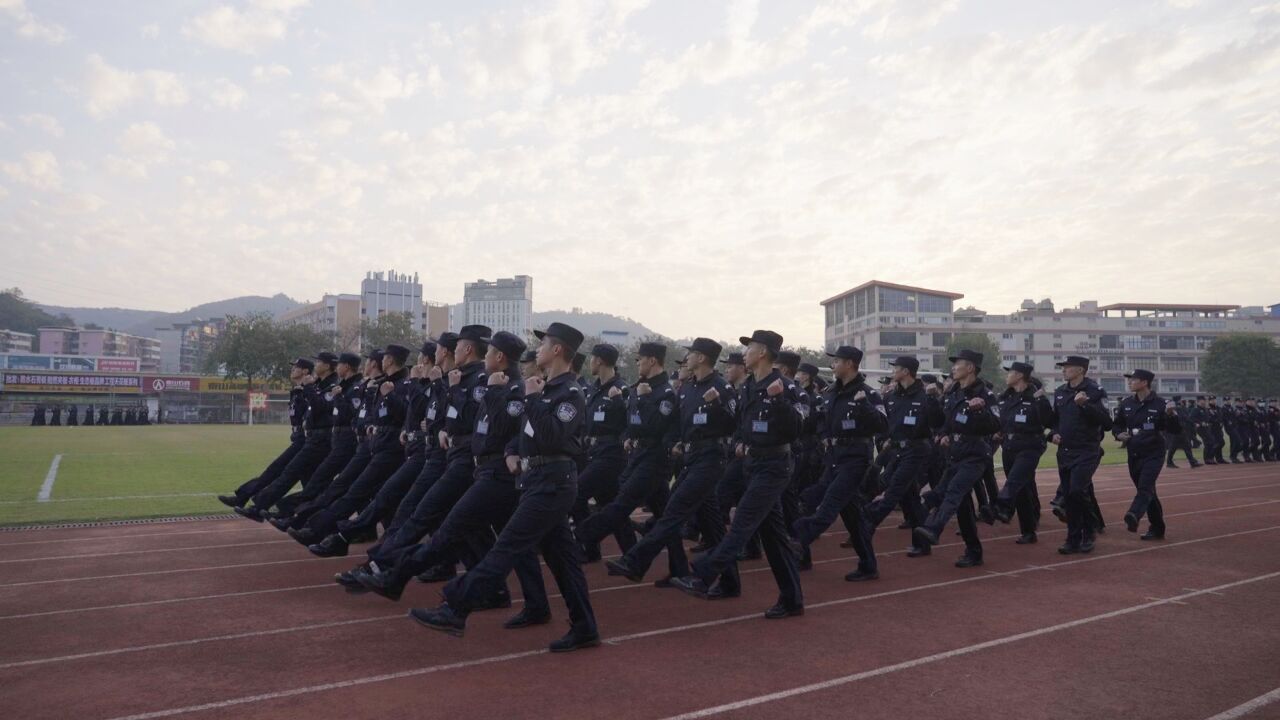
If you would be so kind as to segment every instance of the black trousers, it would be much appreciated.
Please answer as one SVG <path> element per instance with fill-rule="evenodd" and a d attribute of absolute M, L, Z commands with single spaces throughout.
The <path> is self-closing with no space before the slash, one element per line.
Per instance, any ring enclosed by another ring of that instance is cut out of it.
<path fill-rule="evenodd" d="M 368 464 L 343 495 L 306 520 L 305 527 L 309 528 L 319 539 L 337 531 L 337 523 L 364 508 L 383 485 L 405 461 L 404 449 L 399 442 L 398 435 L 388 433 L 372 438 L 371 457 Z"/>
<path fill-rule="evenodd" d="M 830 528 L 838 515 L 843 519 L 858 558 L 858 569 L 864 572 L 878 572 L 878 564 L 873 547 L 871 528 L 863 519 L 867 512 L 860 489 L 872 462 L 871 445 L 832 448 L 829 453 L 823 476 L 814 487 L 826 487 L 811 514 L 797 520 L 793 528 L 796 537 L 802 545 L 808 546 Z"/>
<path fill-rule="evenodd" d="M 386 506 L 392 501 L 394 493 L 390 481 L 378 492 L 373 501 L 352 520 L 339 523 L 339 532 L 357 531 L 363 529 L 374 528 L 379 521 L 384 524 L 384 532 L 378 543 L 395 534 L 398 530 L 409 518 L 429 489 L 442 474 L 447 466 L 446 451 L 439 448 L 428 448 L 421 468 L 408 489 L 399 500 L 389 521 L 383 519 Z"/>
<path fill-rule="evenodd" d="M 977 531 L 971 495 L 976 484 L 982 481 L 989 459 L 986 443 L 978 438 L 953 443 L 948 465 L 941 483 L 945 489 L 938 508 L 923 525 L 939 537 L 953 516 L 957 518 L 962 537 L 966 545 L 966 555 L 981 557 L 983 550 Z"/>
<path fill-rule="evenodd" d="M 1016 510 L 1021 534 L 1034 533 L 1037 527 L 1039 499 L 1035 479 L 1037 467 L 1047 445 L 1041 437 L 1029 438 L 1013 437 L 1006 438 L 1002 448 L 1002 465 L 1007 480 L 997 495 L 997 503 L 1006 509 Z"/>
<path fill-rule="evenodd" d="M 324 460 L 329 453 L 331 437 L 330 431 L 310 431 L 303 446 L 278 476 L 254 495 L 252 499 L 254 506 L 264 509 L 271 507 L 287 495 L 289 491 L 295 484 L 307 482 L 315 470 Z"/>
<path fill-rule="evenodd" d="M 1166 464 L 1173 464 L 1175 454 L 1178 450 L 1182 450 L 1185 454 L 1187 459 L 1190 464 L 1197 464 L 1190 442 L 1186 436 L 1181 433 L 1165 433 L 1167 452 Z"/>
<path fill-rule="evenodd" d="M 368 465 L 372 457 L 373 440 L 367 436 L 358 436 L 355 454 L 319 496 L 312 500 L 304 502 L 295 508 L 289 526 L 300 529 L 311 516 L 324 509 L 341 497 L 347 491 Z"/>
<path fill-rule="evenodd" d="M 1063 495 L 1068 528 L 1068 544 L 1078 546 L 1087 538 L 1092 540 L 1096 527 L 1091 516 L 1090 499 L 1092 495 L 1093 478 L 1101 459 L 1101 449 L 1089 447 L 1081 448 L 1060 448 L 1057 452 L 1058 467 L 1060 482 L 1060 491 Z"/>
<path fill-rule="evenodd" d="M 393 563 L 401 550 L 419 543 L 428 535 L 435 532 L 474 481 L 475 465 L 469 447 L 447 452 L 445 470 L 430 486 L 407 519 L 392 532 L 385 533 L 383 540 L 369 551 L 369 558 L 378 564 Z"/>
<path fill-rule="evenodd" d="M 905 518 L 913 529 L 924 521 L 925 514 L 919 498 L 919 483 L 924 474 L 930 453 L 930 441 L 920 440 L 892 450 L 892 455 L 882 474 L 882 483 L 885 487 L 882 497 L 871 503 L 868 509 L 868 522 L 873 529 L 879 526 L 889 514 L 901 504 Z"/>
<path fill-rule="evenodd" d="M 647 503 L 656 517 L 661 517 L 669 493 L 670 465 L 665 448 L 659 444 L 634 450 L 629 459 L 618 494 L 613 501 L 598 509 L 576 528 L 577 537 L 584 547 L 598 545 L 603 539 L 611 534 L 617 537 L 624 553 L 629 552 L 636 543 L 636 535 L 631 526 L 630 516 L 639 507 Z"/>
<path fill-rule="evenodd" d="M 668 499 L 662 515 L 650 531 L 625 553 L 625 558 L 643 575 L 665 547 L 668 554 L 668 574 L 675 578 L 689 575 L 689 567 L 682 540 L 682 529 L 686 522 L 693 520 L 701 509 L 709 504 L 714 506 L 716 486 L 723 475 L 725 463 L 725 449 L 721 447 L 708 447 L 697 450 L 685 457 L 681 475 Z M 722 521 L 708 523 L 702 541 L 709 546 L 715 546 L 723 539 L 726 529 Z M 735 565 L 720 575 L 721 588 L 736 591 L 741 588 Z"/>
<path fill-rule="evenodd" d="M 392 572 L 402 581 L 440 564 L 453 564 L 465 557 L 483 558 L 494 545 L 494 533 L 504 530 L 519 505 L 520 495 L 513 478 L 502 464 L 502 460 L 477 470 L 475 479 L 427 542 L 401 549 L 392 564 Z M 550 613 L 550 607 L 536 552 L 531 551 L 513 558 L 513 568 L 521 587 L 525 608 L 540 613 Z"/>
<path fill-rule="evenodd" d="M 358 444 L 354 430 L 347 428 L 340 428 L 332 431 L 329 453 L 313 472 L 300 491 L 288 495 L 278 501 L 277 505 L 283 513 L 293 514 L 298 507 L 319 497 L 342 471 L 354 456 Z"/>
<path fill-rule="evenodd" d="M 386 479 L 373 496 L 362 506 L 355 509 L 356 518 L 342 518 L 336 524 L 336 531 L 345 534 L 353 534 L 376 530 L 377 523 L 389 524 L 401 500 L 406 494 L 425 465 L 427 454 L 425 447 L 420 445 L 408 452 L 402 464 Z"/>
<path fill-rule="evenodd" d="M 1145 516 L 1149 517 L 1151 530 L 1158 534 L 1163 534 L 1166 528 L 1161 504 L 1156 491 L 1156 483 L 1162 468 L 1160 447 L 1137 451 L 1129 447 L 1128 460 L 1129 473 L 1137 492 L 1127 512 L 1140 519 Z"/>
<path fill-rule="evenodd" d="M 597 509 L 604 507 L 616 499 L 619 491 L 619 479 L 626 467 L 627 459 L 621 441 L 604 441 L 608 444 L 598 444 L 590 449 L 586 465 L 582 469 L 578 478 L 578 493 L 571 515 L 575 529 L 579 528 L 591 514 L 589 501 L 594 499 Z M 594 561 L 601 557 L 600 542 L 583 547 L 587 560 Z M 629 528 L 625 532 L 620 531 L 613 534 L 620 547 L 626 543 L 634 541 L 634 534 Z"/>
<path fill-rule="evenodd" d="M 530 469 L 519 477 L 520 498 L 515 510 L 506 523 L 492 548 L 476 565 L 444 586 L 443 594 L 450 607 L 465 617 L 476 603 L 505 587 L 506 576 L 532 553 L 540 551 L 568 608 L 572 629 L 580 635 L 592 635 L 598 632 L 585 576 L 582 569 L 579 545 L 569 526 L 568 516 L 577 497 L 576 464 L 569 460 Z"/>
<path fill-rule="evenodd" d="M 803 607 L 803 599 L 797 559 L 791 547 L 779 500 L 791 481 L 790 455 L 784 454 L 760 457 L 747 457 L 744 465 L 747 481 L 746 488 L 738 504 L 727 534 L 721 542 L 691 565 L 691 572 L 710 585 L 719 576 L 736 568 L 737 558 L 755 533 L 759 532 L 765 554 L 779 590 L 779 602 L 789 608 Z"/>
<path fill-rule="evenodd" d="M 280 475 L 283 470 L 302 448 L 305 443 L 305 434 L 299 430 L 292 433 L 290 437 L 290 444 L 256 477 L 239 486 L 234 493 L 237 499 L 242 503 L 246 502 Z"/>
<path fill-rule="evenodd" d="M 1224 431 L 1226 432 L 1230 445 L 1229 454 L 1232 461 L 1239 460 L 1239 454 L 1246 449 L 1246 444 L 1241 433 L 1235 425 L 1224 425 Z"/>

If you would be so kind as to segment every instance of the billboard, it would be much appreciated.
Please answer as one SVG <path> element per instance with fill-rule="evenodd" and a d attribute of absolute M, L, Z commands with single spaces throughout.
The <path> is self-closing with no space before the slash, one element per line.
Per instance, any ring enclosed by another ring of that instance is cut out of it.
<path fill-rule="evenodd" d="M 188 376 L 165 376 L 143 375 L 141 383 L 142 393 L 153 394 L 167 392 L 200 392 L 200 378 Z"/>
<path fill-rule="evenodd" d="M 202 391 L 208 393 L 231 393 L 242 394 L 249 391 L 249 386 L 247 380 L 240 378 L 231 379 L 222 377 L 203 376 L 200 378 Z M 275 380 L 269 381 L 255 380 L 253 389 L 277 393 L 286 393 L 290 390 L 287 384 Z"/>
<path fill-rule="evenodd" d="M 140 368 L 140 360 L 136 358 L 112 357 L 98 357 L 96 360 L 96 370 L 99 372 L 138 372 Z"/>
<path fill-rule="evenodd" d="M 9 369 L 22 370 L 47 370 L 51 368 L 52 357 L 45 355 L 7 355 L 7 362 L 2 366 Z"/>
<path fill-rule="evenodd" d="M 6 392 L 49 392 L 111 394 L 137 394 L 140 389 L 140 377 L 134 376 L 82 373 L 28 373 L 7 371 L 3 373 L 3 387 Z"/>
<path fill-rule="evenodd" d="M 119 373 L 140 372 L 140 359 L 135 357 L 103 357 L 45 354 L 12 353 L 0 356 L 0 369 L 19 370 L 66 370 L 82 372 L 114 372 Z"/>

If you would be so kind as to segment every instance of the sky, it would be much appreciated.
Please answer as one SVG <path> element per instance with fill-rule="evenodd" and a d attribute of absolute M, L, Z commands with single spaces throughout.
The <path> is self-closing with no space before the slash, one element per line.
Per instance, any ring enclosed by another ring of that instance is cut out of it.
<path fill-rule="evenodd" d="M 873 278 L 966 294 L 961 304 L 1007 313 L 1023 300 L 1277 304 L 1280 291 L 1280 1 L 1180 0 L 1029 2 L 1025 0 L 861 0 L 818 2 L 325 2 L 298 0 L 111 2 L 0 0 L 0 283 L 43 303 L 176 310 L 237 295 L 277 293 L 313 300 L 326 292 L 356 292 L 367 270 L 418 272 L 428 299 L 458 303 L 464 281 L 531 274 L 536 310 L 580 308 L 629 316 L 668 336 L 732 337 L 769 327 L 796 344 L 822 344 L 821 300 Z"/>

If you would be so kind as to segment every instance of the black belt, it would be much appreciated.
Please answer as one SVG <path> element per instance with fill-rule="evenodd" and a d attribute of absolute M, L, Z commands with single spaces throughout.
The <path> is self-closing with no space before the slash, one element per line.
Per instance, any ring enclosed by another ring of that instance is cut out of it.
<path fill-rule="evenodd" d="M 400 428 L 395 426 L 375 426 L 377 434 L 382 435 L 398 432 Z"/>
<path fill-rule="evenodd" d="M 827 447 L 840 447 L 868 445 L 872 444 L 872 438 L 868 437 L 839 437 L 837 438 L 829 438 L 823 441 Z"/>
<path fill-rule="evenodd" d="M 773 457 L 791 455 L 791 449 L 789 445 L 779 445 L 777 446 L 749 446 L 747 450 L 747 456 L 752 458 Z"/>
<path fill-rule="evenodd" d="M 532 468 L 539 467 L 555 463 L 564 462 L 574 462 L 573 458 L 568 455 L 544 455 L 540 456 L 534 456 L 527 458 L 522 458 L 520 463 L 522 471 L 527 471 Z"/>
<path fill-rule="evenodd" d="M 615 442 L 620 442 L 621 437 L 617 435 L 599 435 L 595 436 L 589 436 L 585 439 L 588 447 L 594 447 L 609 441 Z"/>
<path fill-rule="evenodd" d="M 651 439 L 634 439 L 632 440 L 634 447 L 643 449 L 657 446 L 659 441 Z"/>
<path fill-rule="evenodd" d="M 496 452 L 487 454 L 474 456 L 473 460 L 476 467 L 479 467 L 488 463 L 503 459 L 506 455 L 502 452 Z"/>
<path fill-rule="evenodd" d="M 906 448 L 914 444 L 929 442 L 924 438 L 910 438 L 912 439 L 898 440 L 889 440 L 889 447 L 903 448 Z"/>
<path fill-rule="evenodd" d="M 985 436 L 975 435 L 970 435 L 958 433 L 955 433 L 950 435 L 952 442 L 977 441 L 983 440 Z"/>
<path fill-rule="evenodd" d="M 344 433 L 355 433 L 355 429 L 350 426 L 337 426 L 332 429 L 334 434 Z"/>
<path fill-rule="evenodd" d="M 470 442 L 472 435 L 469 434 L 465 435 L 448 435 L 450 448 L 454 448 L 458 447 L 462 444 Z"/>
<path fill-rule="evenodd" d="M 682 443 L 683 447 L 683 451 L 687 453 L 708 448 L 726 448 L 729 444 L 729 437 L 718 438 L 689 441 Z"/>

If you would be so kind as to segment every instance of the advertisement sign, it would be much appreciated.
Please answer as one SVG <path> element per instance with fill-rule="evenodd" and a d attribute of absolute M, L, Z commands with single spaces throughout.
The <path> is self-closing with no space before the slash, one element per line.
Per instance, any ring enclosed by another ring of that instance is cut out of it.
<path fill-rule="evenodd" d="M 136 358 L 111 357 L 113 358 L 97 357 L 96 368 L 98 372 L 138 372 L 140 368 L 140 360 Z"/>
<path fill-rule="evenodd" d="M 140 387 L 140 378 L 136 376 L 110 375 L 81 373 L 44 373 L 40 374 L 17 372 L 6 372 L 2 375 L 5 392 L 52 392 L 108 394 L 138 394 Z"/>
<path fill-rule="evenodd" d="M 47 370 L 51 368 L 51 357 L 46 355 L 15 355 L 8 355 L 7 368 L 17 370 Z"/>
<path fill-rule="evenodd" d="M 265 409 L 267 406 L 268 394 L 263 392 L 250 392 L 248 395 L 250 409 Z"/>
<path fill-rule="evenodd" d="M 182 376 L 162 376 L 144 375 L 141 382 L 142 392 L 149 394 L 168 392 L 198 392 L 200 388 L 200 379 L 196 377 Z"/>
<path fill-rule="evenodd" d="M 231 393 L 242 394 L 249 391 L 249 385 L 246 379 L 242 378 L 231 379 L 219 377 L 203 376 L 199 378 L 202 391 L 208 393 Z M 281 393 L 287 393 L 290 387 L 278 381 L 266 381 L 254 379 L 254 390 Z"/>
<path fill-rule="evenodd" d="M 94 358 L 88 357 L 66 356 L 54 356 L 52 359 L 52 370 L 69 370 L 87 372 L 93 372 L 95 368 Z"/>

